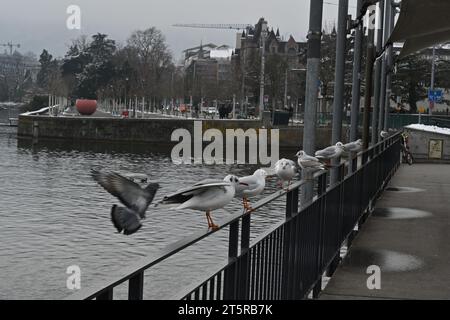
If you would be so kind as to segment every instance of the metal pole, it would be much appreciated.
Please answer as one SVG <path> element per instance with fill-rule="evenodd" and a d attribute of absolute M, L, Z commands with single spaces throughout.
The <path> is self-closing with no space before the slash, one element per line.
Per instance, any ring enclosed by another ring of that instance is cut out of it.
<path fill-rule="evenodd" d="M 382 63 L 382 59 L 380 58 L 376 60 L 375 69 L 375 93 L 374 105 L 372 115 L 372 136 L 371 141 L 372 145 L 376 144 L 378 140 L 378 116 L 379 112 L 378 110 L 380 102 L 381 91 Z M 382 0 L 379 4 L 379 10 L 377 18 L 378 23 L 377 34 L 377 42 L 376 49 L 377 55 L 382 49 L 384 21 L 384 16 L 383 18 L 384 10 L 384 3 Z"/>
<path fill-rule="evenodd" d="M 363 119 L 363 143 L 364 149 L 367 149 L 369 145 L 369 122 L 371 102 L 373 90 L 372 86 L 373 84 L 373 72 L 375 51 L 374 42 L 374 29 L 370 27 L 369 31 L 367 48 L 366 67 L 365 92 L 365 99 Z"/>
<path fill-rule="evenodd" d="M 287 108 L 287 103 L 288 87 L 288 69 L 286 68 L 285 74 L 285 78 L 284 95 L 284 107 Z"/>
<path fill-rule="evenodd" d="M 379 122 L 377 136 L 377 141 L 381 141 L 380 133 L 384 128 L 385 113 L 386 103 L 387 75 L 387 50 L 384 54 L 382 61 L 381 78 L 380 98 L 379 111 Z M 385 0 L 384 23 L 384 36 L 383 43 L 385 46 L 390 36 L 390 18 L 391 10 L 389 10 L 390 6 L 390 0 Z"/>
<path fill-rule="evenodd" d="M 361 90 L 361 69 L 362 47 L 363 28 L 363 24 L 361 22 L 355 30 L 354 64 L 353 67 L 353 80 L 352 95 L 351 114 L 351 118 L 350 141 L 356 141 L 358 136 L 358 129 L 359 119 Z M 357 5 L 357 12 L 356 16 L 359 16 L 362 8 L 363 0 L 358 0 Z"/>
<path fill-rule="evenodd" d="M 389 123 L 390 100 L 391 94 L 392 77 L 393 55 L 393 44 L 391 44 L 388 49 L 387 54 L 387 72 L 388 72 L 386 80 L 386 92 L 385 101 L 384 122 L 384 131 L 388 131 Z M 390 0 L 388 0 L 388 5 L 386 9 L 389 11 L 389 37 L 394 29 L 395 19 L 395 13 L 396 9 Z"/>
<path fill-rule="evenodd" d="M 348 0 L 339 0 L 338 19 L 338 24 L 336 46 L 335 80 L 334 93 L 333 115 L 332 138 L 332 145 L 333 145 L 342 140 L 342 115 L 344 106 L 345 76 L 345 61 L 346 45 L 347 27 L 348 5 Z M 338 181 L 338 170 L 333 169 L 331 173 L 331 183 L 333 184 Z M 333 159 L 332 164 L 334 167 L 340 163 L 340 159 Z"/>
<path fill-rule="evenodd" d="M 236 96 L 237 95 L 233 94 L 233 109 L 232 113 L 233 119 L 236 119 Z"/>
<path fill-rule="evenodd" d="M 316 146 L 316 125 L 317 111 L 318 89 L 320 66 L 322 28 L 323 6 L 323 0 L 310 0 L 310 14 L 308 38 L 307 63 L 306 88 L 305 101 L 304 129 L 303 140 L 303 150 L 310 155 L 314 154 Z M 302 203 L 305 203 L 312 199 L 313 195 L 313 183 L 308 183 L 302 190 Z M 307 172 L 302 172 L 303 179 L 307 177 Z"/>
<path fill-rule="evenodd" d="M 267 25 L 265 21 L 263 21 L 261 25 L 262 30 L 261 31 L 261 65 L 260 86 L 260 91 L 259 112 L 259 117 L 262 122 L 263 117 L 264 107 L 264 100 L 265 78 L 265 36 Z"/>
<path fill-rule="evenodd" d="M 434 45 L 433 49 L 432 62 L 431 83 L 430 90 L 433 91 L 434 91 L 435 83 L 435 70 L 436 52 L 436 48 Z M 433 110 L 434 106 L 434 102 L 435 101 L 431 100 L 429 102 L 429 115 L 432 115 Z"/>

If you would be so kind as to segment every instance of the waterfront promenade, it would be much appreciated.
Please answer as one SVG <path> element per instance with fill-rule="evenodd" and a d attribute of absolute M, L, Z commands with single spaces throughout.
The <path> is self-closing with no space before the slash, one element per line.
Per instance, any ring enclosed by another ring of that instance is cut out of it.
<path fill-rule="evenodd" d="M 402 166 L 392 180 L 390 186 L 377 203 L 374 213 L 363 226 L 347 256 L 332 278 L 320 298 L 327 299 L 450 299 L 450 289 L 450 172 L 448 165 L 416 164 L 412 166 Z M 381 269 L 381 290 L 369 290 L 366 285 L 370 274 L 365 273 L 369 265 L 378 265 Z M 412 190 L 403 189 L 400 187 L 417 188 Z M 413 211 L 403 209 L 415 209 Z"/>

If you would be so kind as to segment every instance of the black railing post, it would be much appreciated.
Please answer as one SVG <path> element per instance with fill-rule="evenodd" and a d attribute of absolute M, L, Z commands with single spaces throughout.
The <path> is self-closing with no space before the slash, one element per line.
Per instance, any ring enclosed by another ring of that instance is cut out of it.
<path fill-rule="evenodd" d="M 236 300 L 236 272 L 238 251 L 239 233 L 239 221 L 235 221 L 230 225 L 229 238 L 229 255 L 228 253 L 229 263 L 228 267 L 225 271 L 224 278 L 224 300 Z"/>
<path fill-rule="evenodd" d="M 96 300 L 102 301 L 103 300 L 113 300 L 113 288 L 108 288 L 96 297 Z"/>
<path fill-rule="evenodd" d="M 141 272 L 130 278 L 129 283 L 128 299 L 131 300 L 143 300 L 143 294 L 144 278 L 144 274 L 145 273 Z"/>
<path fill-rule="evenodd" d="M 283 250 L 282 281 L 282 300 L 287 300 L 291 299 L 292 285 L 293 285 L 292 276 L 292 272 L 291 268 L 293 261 L 293 244 L 292 237 L 293 239 L 292 225 L 293 209 L 294 195 L 293 191 L 287 192 L 286 205 L 286 222 L 284 228 Z"/>
<path fill-rule="evenodd" d="M 250 257 L 249 253 L 250 239 L 250 234 L 251 214 L 247 214 L 242 218 L 241 235 L 241 260 L 239 273 L 238 278 L 238 298 L 241 300 L 249 300 L 249 291 L 250 263 Z"/>
<path fill-rule="evenodd" d="M 298 210 L 299 206 L 298 204 L 299 196 L 299 188 L 292 190 L 291 210 L 293 218 L 291 224 L 291 247 L 292 249 L 291 254 L 293 255 L 292 260 L 292 264 L 290 268 L 290 278 L 293 284 L 292 289 L 291 295 L 292 299 L 297 299 L 299 295 L 303 288 L 302 278 L 297 277 L 300 263 L 300 254 L 301 256 L 300 247 L 300 243 L 299 220 L 297 216 L 299 214 Z"/>
<path fill-rule="evenodd" d="M 331 277 L 334 273 L 339 265 L 341 260 L 340 253 L 340 248 L 342 244 L 342 233 L 343 217 L 344 189 L 344 185 L 343 181 L 345 172 L 345 164 L 341 164 L 338 168 L 338 180 L 339 196 L 338 209 L 337 207 L 338 213 L 338 225 L 336 226 L 337 230 L 337 238 L 339 242 L 339 247 L 327 271 L 327 275 Z"/>
<path fill-rule="evenodd" d="M 313 298 L 316 299 L 318 298 L 322 289 L 323 262 L 324 238 L 324 217 L 326 210 L 326 199 L 324 196 L 326 192 L 327 186 L 327 173 L 321 174 L 318 179 L 318 201 L 320 201 L 319 208 L 319 231 L 317 241 L 318 241 L 317 264 L 317 281 L 315 286 L 313 289 Z"/>

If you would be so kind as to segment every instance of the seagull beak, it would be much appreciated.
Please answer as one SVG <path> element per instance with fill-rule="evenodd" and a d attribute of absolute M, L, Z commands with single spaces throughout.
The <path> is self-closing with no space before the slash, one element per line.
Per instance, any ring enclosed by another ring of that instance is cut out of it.
<path fill-rule="evenodd" d="M 249 184 L 241 182 L 239 183 L 240 185 L 249 186 Z"/>

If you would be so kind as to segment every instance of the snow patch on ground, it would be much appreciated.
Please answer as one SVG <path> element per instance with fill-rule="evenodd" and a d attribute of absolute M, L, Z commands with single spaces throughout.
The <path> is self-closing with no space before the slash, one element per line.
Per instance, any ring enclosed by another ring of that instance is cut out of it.
<path fill-rule="evenodd" d="M 409 129 L 416 130 L 434 133 L 446 135 L 450 135 L 450 129 L 448 128 L 444 128 L 435 126 L 419 124 L 413 124 L 408 126 L 407 126 L 404 128 Z"/>

